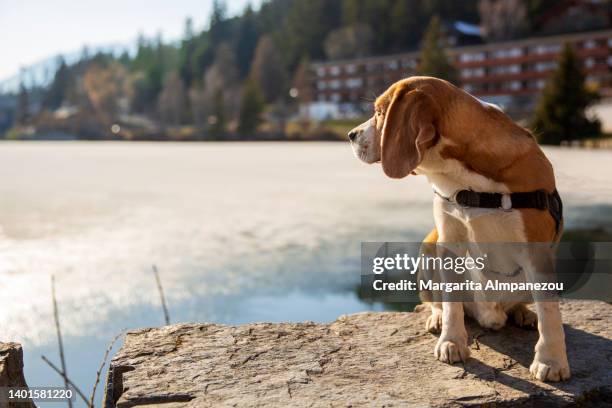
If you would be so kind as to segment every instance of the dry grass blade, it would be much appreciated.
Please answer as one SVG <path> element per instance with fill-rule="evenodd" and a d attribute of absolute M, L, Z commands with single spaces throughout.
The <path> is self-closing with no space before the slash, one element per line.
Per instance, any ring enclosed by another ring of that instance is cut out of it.
<path fill-rule="evenodd" d="M 55 279 L 53 275 L 51 277 L 51 287 L 52 293 L 53 311 L 55 324 L 58 341 L 59 352 L 60 358 L 61 367 L 61 371 L 63 374 L 65 388 L 68 388 L 68 380 L 63 344 L 59 319 L 59 313 L 56 296 L 55 285 Z M 68 403 L 68 407 L 72 408 L 72 402 L 69 398 Z"/>
<path fill-rule="evenodd" d="M 93 408 L 94 404 L 95 395 L 97 387 L 100 381 L 100 377 L 109 355 L 117 340 L 123 336 L 126 330 L 124 330 L 113 338 L 109 344 L 106 350 L 101 364 L 97 372 L 95 381 L 90 398 L 89 402 L 89 406 Z"/>
<path fill-rule="evenodd" d="M 163 289 L 159 275 L 156 265 L 152 266 L 156 281 L 160 297 L 166 325 L 170 325 L 170 320 L 168 310 L 166 303 Z"/>
<path fill-rule="evenodd" d="M 54 365 L 45 355 L 41 356 L 42 360 L 46 362 L 49 366 L 61 376 L 64 380 L 67 388 L 70 386 L 81 398 L 85 402 L 88 407 L 93 408 L 90 404 L 87 398 L 83 392 L 68 378 L 66 374 L 62 372 L 59 368 Z M 69 399 L 70 403 L 73 402 Z"/>

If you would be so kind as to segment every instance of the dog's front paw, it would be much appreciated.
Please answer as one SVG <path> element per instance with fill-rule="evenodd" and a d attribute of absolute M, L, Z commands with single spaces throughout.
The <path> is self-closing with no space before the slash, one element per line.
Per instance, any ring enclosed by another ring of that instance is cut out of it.
<path fill-rule="evenodd" d="M 427 319 L 425 327 L 428 332 L 433 333 L 440 333 L 442 329 L 442 313 L 440 312 L 432 312 L 432 313 Z"/>
<path fill-rule="evenodd" d="M 530 372 L 533 377 L 541 381 L 560 381 L 569 379 L 571 375 L 569 365 L 566 357 L 564 356 L 554 359 L 542 359 L 537 352 L 534 360 L 530 367 Z"/>
<path fill-rule="evenodd" d="M 434 352 L 435 357 L 439 360 L 450 364 L 461 361 L 465 362 L 469 358 L 470 354 L 470 350 L 467 346 L 466 341 L 458 341 L 446 340 L 441 337 L 435 347 Z"/>
<path fill-rule="evenodd" d="M 514 309 L 512 316 L 515 324 L 520 327 L 530 329 L 535 329 L 537 326 L 537 314 L 530 310 L 526 306 L 522 305 Z"/>

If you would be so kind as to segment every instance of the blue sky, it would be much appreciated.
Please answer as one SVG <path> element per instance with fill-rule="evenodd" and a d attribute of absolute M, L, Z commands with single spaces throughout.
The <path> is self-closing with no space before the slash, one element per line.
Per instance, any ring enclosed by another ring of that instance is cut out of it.
<path fill-rule="evenodd" d="M 79 51 L 84 45 L 129 44 L 135 40 L 140 32 L 147 36 L 153 36 L 160 31 L 166 40 L 178 39 L 183 33 L 185 19 L 189 16 L 193 18 L 194 26 L 198 29 L 205 27 L 212 8 L 213 0 L 61 0 L 0 0 L 0 80 L 16 74 L 21 66 L 26 66 L 62 53 L 73 53 Z M 241 12 L 249 2 L 256 8 L 261 0 L 228 0 L 227 4 L 228 14 L 232 15 Z"/>

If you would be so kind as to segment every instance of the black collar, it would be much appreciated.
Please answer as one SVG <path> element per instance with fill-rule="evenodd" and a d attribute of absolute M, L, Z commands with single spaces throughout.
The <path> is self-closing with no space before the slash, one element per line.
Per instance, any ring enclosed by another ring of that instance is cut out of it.
<path fill-rule="evenodd" d="M 530 208 L 541 210 L 548 210 L 551 215 L 555 220 L 557 233 L 559 229 L 563 214 L 563 207 L 561 199 L 556 189 L 551 194 L 542 189 L 536 191 L 511 193 L 507 194 L 497 193 L 476 192 L 469 190 L 460 190 L 451 198 L 442 196 L 441 194 L 434 190 L 437 195 L 450 202 L 453 202 L 462 207 L 485 208 L 499 209 L 509 211 L 513 209 Z"/>

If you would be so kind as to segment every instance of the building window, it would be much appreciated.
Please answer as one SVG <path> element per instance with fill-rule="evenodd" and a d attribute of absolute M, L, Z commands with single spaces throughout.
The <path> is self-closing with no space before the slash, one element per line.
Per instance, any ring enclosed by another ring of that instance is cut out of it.
<path fill-rule="evenodd" d="M 318 81 L 317 84 L 317 88 L 320 90 L 325 90 L 327 87 L 327 82 L 325 81 Z"/>
<path fill-rule="evenodd" d="M 551 45 L 540 45 L 532 47 L 532 52 L 537 53 L 535 54 L 540 54 L 557 53 L 561 51 L 561 46 L 558 44 L 553 44 Z"/>
<path fill-rule="evenodd" d="M 355 64 L 349 64 L 345 66 L 345 72 L 348 74 L 352 74 L 356 72 L 357 68 Z"/>
<path fill-rule="evenodd" d="M 396 61 L 389 61 L 387 64 L 387 68 L 391 70 L 395 70 L 398 69 L 398 62 Z"/>
<path fill-rule="evenodd" d="M 412 59 L 408 60 L 403 60 L 402 63 L 402 67 L 405 68 L 409 68 L 413 69 L 416 68 L 417 64 L 416 60 Z"/>
<path fill-rule="evenodd" d="M 507 86 L 509 87 L 507 88 L 513 91 L 516 91 L 521 89 L 522 85 L 520 81 L 510 81 Z"/>
<path fill-rule="evenodd" d="M 586 49 L 592 49 L 597 47 L 597 43 L 596 41 L 591 39 L 592 40 L 588 40 L 584 41 L 583 46 Z"/>
<path fill-rule="evenodd" d="M 513 58 L 522 56 L 523 52 L 520 48 L 512 48 L 510 49 L 505 49 L 497 50 L 492 53 L 492 57 L 500 59 L 505 58 Z"/>
<path fill-rule="evenodd" d="M 585 67 L 588 68 L 592 68 L 595 64 L 595 60 L 592 58 L 587 58 L 584 63 Z"/>
<path fill-rule="evenodd" d="M 331 101 L 336 103 L 340 101 L 341 99 L 341 97 L 339 93 L 333 93 L 330 98 Z"/>
<path fill-rule="evenodd" d="M 323 94 L 319 94 L 317 99 L 318 99 L 319 102 L 325 102 L 326 100 L 326 96 Z"/>
<path fill-rule="evenodd" d="M 339 89 L 341 86 L 341 81 L 339 80 L 333 80 L 329 82 L 329 88 L 332 89 Z"/>
<path fill-rule="evenodd" d="M 338 66 L 332 66 L 330 69 L 330 74 L 334 76 L 336 76 L 340 74 L 340 67 Z"/>
<path fill-rule="evenodd" d="M 556 67 L 556 62 L 554 61 L 549 61 L 545 62 L 540 62 L 536 64 L 535 65 L 535 70 L 539 72 L 554 70 Z"/>
<path fill-rule="evenodd" d="M 484 76 L 485 72 L 484 68 L 480 67 L 476 68 L 466 68 L 461 71 L 461 75 L 466 78 L 479 77 L 480 77 Z"/>
<path fill-rule="evenodd" d="M 500 66 L 492 67 L 491 69 L 491 73 L 495 75 L 507 75 L 516 74 L 521 72 L 521 68 L 520 65 L 514 64 L 515 65 Z"/>
<path fill-rule="evenodd" d="M 479 52 L 481 53 L 465 53 L 460 55 L 459 60 L 462 62 L 475 62 L 484 61 L 486 57 L 485 53 L 483 52 Z"/>
<path fill-rule="evenodd" d="M 361 78 L 349 78 L 351 79 L 347 79 L 345 82 L 346 87 L 350 89 L 358 88 L 362 86 L 363 82 Z"/>
<path fill-rule="evenodd" d="M 325 68 L 323 67 L 318 67 L 316 71 L 318 76 L 321 77 L 325 76 Z"/>
<path fill-rule="evenodd" d="M 520 48 L 514 48 L 509 51 L 509 56 L 514 58 L 515 57 L 519 57 L 523 55 L 523 50 Z"/>

